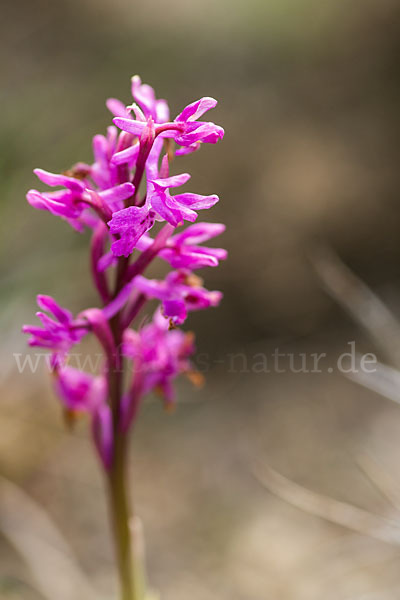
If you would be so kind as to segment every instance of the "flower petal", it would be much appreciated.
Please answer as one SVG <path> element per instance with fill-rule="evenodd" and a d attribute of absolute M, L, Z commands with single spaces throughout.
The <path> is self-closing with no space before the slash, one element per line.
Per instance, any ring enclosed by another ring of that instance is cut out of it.
<path fill-rule="evenodd" d="M 110 98 L 106 100 L 106 105 L 108 109 L 115 117 L 119 117 L 126 118 L 129 113 L 126 107 L 120 100 L 114 98 Z"/>
<path fill-rule="evenodd" d="M 77 192 L 81 192 L 85 190 L 85 185 L 79 180 L 74 178 L 59 174 L 54 174 L 49 172 L 38 168 L 33 171 L 39 179 L 51 187 L 60 186 L 66 187 L 72 191 Z"/>
<path fill-rule="evenodd" d="M 106 190 L 99 192 L 99 195 L 102 199 L 113 211 L 121 209 L 120 204 L 125 200 L 129 198 L 134 194 L 135 188 L 132 183 L 126 182 L 116 186 L 112 187 Z"/>
<path fill-rule="evenodd" d="M 219 201 L 219 197 L 217 195 L 213 195 L 205 196 L 197 194 L 191 193 L 183 193 L 183 194 L 174 195 L 173 199 L 180 204 L 184 206 L 189 207 L 193 209 L 207 209 L 212 207 Z"/>
<path fill-rule="evenodd" d="M 186 121 L 190 120 L 192 121 L 196 120 L 200 117 L 207 111 L 213 108 L 217 105 L 217 100 L 210 97 L 204 97 L 186 106 L 180 114 L 176 117 L 175 121 Z"/>
<path fill-rule="evenodd" d="M 117 117 L 113 119 L 114 124 L 121 129 L 134 135 L 140 137 L 144 130 L 146 126 L 146 122 L 138 121 L 133 119 Z"/>
<path fill-rule="evenodd" d="M 163 303 L 163 311 L 165 316 L 173 320 L 174 324 L 179 325 L 185 321 L 187 317 L 187 311 L 185 303 L 182 299 L 172 299 L 170 300 L 165 300 Z"/>
<path fill-rule="evenodd" d="M 186 173 L 182 173 L 182 174 L 169 177 L 161 179 L 155 179 L 151 180 L 151 183 L 160 188 L 165 189 L 172 187 L 178 187 L 184 185 L 191 178 L 190 174 Z"/>
<path fill-rule="evenodd" d="M 111 161 L 113 164 L 117 165 L 129 163 L 136 161 L 139 153 L 140 145 L 138 141 L 136 143 L 121 151 L 117 152 L 112 156 Z"/>
<path fill-rule="evenodd" d="M 188 227 L 182 232 L 174 236 L 173 239 L 176 243 L 199 244 L 219 235 L 225 231 L 226 227 L 224 224 L 216 223 L 199 222 Z"/>
<path fill-rule="evenodd" d="M 53 314 L 60 322 L 64 324 L 68 324 L 72 321 L 73 317 L 72 313 L 68 310 L 60 306 L 51 296 L 45 295 L 37 295 L 37 303 L 39 307 Z"/>

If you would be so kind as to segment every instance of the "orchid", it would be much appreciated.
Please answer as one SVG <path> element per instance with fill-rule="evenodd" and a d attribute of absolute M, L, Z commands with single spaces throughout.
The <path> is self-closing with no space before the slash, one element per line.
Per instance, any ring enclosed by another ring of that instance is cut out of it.
<path fill-rule="evenodd" d="M 209 240 L 225 231 L 225 225 L 216 223 L 197 223 L 188 227 L 182 232 L 170 237 L 167 241 L 164 249 L 159 252 L 159 257 L 167 261 L 175 269 L 184 268 L 193 270 L 203 268 L 209 266 L 218 266 L 220 260 L 226 259 L 227 253 L 225 249 L 219 248 L 211 248 L 198 245 Z M 141 250 L 147 249 L 153 242 L 152 238 L 148 235 L 143 235 L 140 239 L 136 247 Z"/>
<path fill-rule="evenodd" d="M 42 327 L 26 325 L 22 328 L 23 333 L 31 335 L 28 342 L 31 347 L 40 347 L 52 350 L 53 365 L 59 358 L 63 359 L 74 345 L 78 343 L 87 332 L 87 327 L 85 323 L 74 319 L 71 312 L 63 308 L 50 296 L 38 295 L 37 300 L 38 306 L 46 312 L 38 311 L 36 315 L 42 323 Z"/>
<path fill-rule="evenodd" d="M 224 137 L 224 132 L 223 128 L 211 122 L 197 121 L 203 114 L 217 105 L 217 101 L 209 97 L 205 97 L 186 106 L 181 113 L 180 112 L 173 122 L 164 122 L 164 120 L 158 118 L 160 111 L 154 110 L 154 102 L 151 102 L 149 96 L 146 99 L 149 105 L 153 107 L 153 110 L 147 110 L 147 119 L 153 119 L 155 123 L 155 135 L 173 139 L 183 148 L 177 149 L 177 155 L 185 154 L 197 150 L 201 143 L 210 143 L 214 144 Z M 114 123 L 123 130 L 136 136 L 141 136 L 146 125 L 145 119 L 133 119 L 126 116 L 118 116 L 114 118 Z M 120 115 L 122 111 L 118 111 Z"/>
<path fill-rule="evenodd" d="M 69 366 L 65 366 L 56 370 L 55 381 L 55 390 L 64 405 L 67 418 L 71 421 L 82 412 L 91 415 L 93 439 L 104 467 L 108 470 L 111 466 L 113 454 L 113 443 L 112 418 L 110 406 L 107 404 L 108 386 L 107 378 L 103 375 L 99 376 L 94 376 Z"/>
<path fill-rule="evenodd" d="M 136 288 L 149 298 L 156 298 L 162 302 L 163 313 L 170 321 L 173 325 L 181 325 L 186 319 L 189 311 L 198 310 L 218 305 L 222 296 L 220 291 L 209 291 L 202 287 L 202 280 L 193 274 L 188 270 L 182 269 L 169 273 L 164 280 L 150 280 L 140 275 L 135 278 Z"/>
<path fill-rule="evenodd" d="M 76 317 L 49 296 L 37 295 L 39 326 L 25 325 L 22 331 L 29 335 L 29 345 L 50 350 L 54 387 L 70 424 L 82 413 L 90 418 L 92 438 L 107 480 L 116 547 L 122 600 L 144 600 L 150 596 L 141 583 L 140 568 L 129 530 L 131 514 L 126 481 L 127 441 L 144 399 L 150 393 L 157 392 L 168 409 L 176 403 L 174 380 L 184 373 L 195 382 L 201 379 L 195 371 L 190 359 L 194 351 L 194 336 L 179 329 L 192 311 L 218 306 L 222 297 L 221 291 L 207 291 L 199 277 L 191 271 L 206 267 L 215 267 L 228 256 L 224 249 L 202 245 L 224 231 L 224 225 L 197 221 L 198 211 L 211 208 L 219 199 L 215 194 L 203 195 L 186 191 L 172 195 L 169 190 L 186 184 L 191 176 L 187 173 L 169 174 L 173 156 L 197 150 L 204 143 L 215 143 L 225 135 L 223 129 L 213 123 L 199 120 L 205 112 L 216 106 L 217 101 L 207 96 L 188 105 L 171 122 L 167 102 L 157 98 L 153 89 L 136 76 L 131 81 L 132 104 L 127 106 L 113 97 L 106 102 L 114 118 L 105 135 L 95 135 L 93 139 L 93 160 L 91 164 L 79 162 L 59 175 L 38 168 L 34 171 L 39 181 L 56 190 L 46 191 L 30 190 L 27 194 L 28 204 L 63 219 L 78 232 L 91 230 L 90 264 L 93 283 L 99 295 L 99 306 L 82 310 Z M 71 351 L 86 335 L 94 335 L 102 350 L 102 362 L 97 373 L 84 372 L 67 364 Z M 163 279 L 149 279 L 143 273 L 158 256 L 173 268 Z M 138 318 L 148 301 L 158 301 L 150 322 Z M 182 230 L 185 221 L 192 224 Z"/>
<path fill-rule="evenodd" d="M 206 196 L 190 193 L 184 193 L 173 196 L 169 195 L 169 188 L 174 187 L 178 187 L 186 183 L 190 178 L 190 174 L 183 174 L 162 179 L 154 179 L 149 181 L 149 196 L 151 205 L 160 217 L 175 227 L 183 223 L 184 219 L 192 222 L 196 220 L 198 216 L 194 209 L 206 209 L 211 207 L 218 202 L 219 198 L 215 195 Z"/>
<path fill-rule="evenodd" d="M 157 389 L 162 397 L 166 406 L 173 405 L 175 398 L 173 386 L 173 380 L 181 373 L 192 373 L 193 369 L 189 356 L 194 353 L 193 333 L 185 333 L 178 329 L 170 330 L 168 322 L 159 309 L 154 315 L 152 322 L 146 325 L 137 332 L 132 329 L 125 330 L 123 340 L 122 353 L 132 361 L 135 375 L 131 388 L 124 398 L 123 410 L 124 414 L 123 420 L 125 428 L 129 427 L 132 420 L 136 415 L 140 395 Z"/>

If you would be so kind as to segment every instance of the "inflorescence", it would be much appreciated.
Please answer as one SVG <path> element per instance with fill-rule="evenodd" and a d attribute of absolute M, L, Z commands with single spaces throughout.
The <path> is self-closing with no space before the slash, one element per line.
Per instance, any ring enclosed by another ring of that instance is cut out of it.
<path fill-rule="evenodd" d="M 43 184 L 60 189 L 48 193 L 30 189 L 26 198 L 33 207 L 59 216 L 80 232 L 88 228 L 92 231 L 90 258 L 93 280 L 99 295 L 101 307 L 88 309 L 75 316 L 49 296 L 38 295 L 40 326 L 23 326 L 23 332 L 30 335 L 29 345 L 50 349 L 56 390 L 69 417 L 85 411 L 90 416 L 95 444 L 106 470 L 112 463 L 115 436 L 128 430 L 135 419 L 143 397 L 153 390 L 160 391 L 167 407 L 173 405 L 175 398 L 172 383 L 178 374 L 194 372 L 189 358 L 194 352 L 193 335 L 179 329 L 189 312 L 218 305 L 222 296 L 220 292 L 205 289 L 200 278 L 192 272 L 206 266 L 215 266 L 226 257 L 226 250 L 201 245 L 224 231 L 224 224 L 196 222 L 199 210 L 211 208 L 219 200 L 217 195 L 205 196 L 187 192 L 172 195 L 172 190 L 185 184 L 190 178 L 189 174 L 170 175 L 169 170 L 173 157 L 193 152 L 204 143 L 215 143 L 224 136 L 224 129 L 213 123 L 199 120 L 205 112 L 217 105 L 216 100 L 206 97 L 188 105 L 174 120 L 170 120 L 167 102 L 156 98 L 153 89 L 135 76 L 132 80 L 133 103 L 126 107 L 120 100 L 108 99 L 107 106 L 115 118 L 106 135 L 95 135 L 93 139 L 94 164 L 78 163 L 61 175 L 38 169 L 34 172 Z M 93 374 L 78 370 L 68 364 L 68 354 L 89 332 L 96 336 L 105 353 L 101 373 Z M 164 279 L 148 279 L 142 274 L 156 256 L 166 261 L 172 269 Z M 156 299 L 159 303 L 151 320 L 135 330 L 131 325 L 149 299 Z M 182 230 L 185 220 L 193 224 Z"/>

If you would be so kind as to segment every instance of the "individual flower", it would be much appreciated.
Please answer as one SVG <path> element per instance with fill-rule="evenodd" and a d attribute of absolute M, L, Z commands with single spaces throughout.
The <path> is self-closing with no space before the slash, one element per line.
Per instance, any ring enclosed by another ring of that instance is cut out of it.
<path fill-rule="evenodd" d="M 166 242 L 164 248 L 159 252 L 159 256 L 168 262 L 174 269 L 187 269 L 194 270 L 210 266 L 213 267 L 218 266 L 220 260 L 226 259 L 227 255 L 227 250 L 220 248 L 212 248 L 198 245 L 219 235 L 225 231 L 225 225 L 216 223 L 197 223 L 188 227 L 182 232 L 170 237 Z M 148 235 L 143 235 L 138 242 L 136 248 L 143 251 L 150 247 L 154 240 Z"/>
<path fill-rule="evenodd" d="M 143 125 L 138 135 L 141 136 L 148 120 L 161 124 L 167 122 L 169 118 L 169 110 L 167 102 L 162 99 L 157 99 L 153 88 L 146 84 L 142 84 L 140 77 L 136 75 L 132 79 L 131 89 L 133 98 L 136 102 L 130 106 L 126 106 L 120 101 L 114 98 L 110 98 L 106 104 L 112 114 L 116 117 L 126 118 L 132 121 L 131 110 L 135 115 L 136 119 L 142 123 Z M 120 135 L 120 139 L 126 140 L 124 144 L 119 143 L 112 157 L 111 162 L 114 165 L 128 164 L 133 167 L 139 155 L 140 146 L 139 141 L 136 137 L 136 134 L 128 133 L 123 131 Z M 161 143 L 155 144 L 150 156 L 146 164 L 146 172 L 151 162 L 154 163 L 158 160 L 162 146 L 162 140 Z M 153 175 L 155 178 L 158 174 Z"/>
<path fill-rule="evenodd" d="M 205 97 L 190 104 L 176 117 L 174 121 L 180 127 L 171 136 L 182 148 L 176 152 L 177 155 L 186 154 L 194 151 L 199 148 L 201 143 L 210 143 L 214 144 L 224 137 L 224 132 L 223 128 L 211 122 L 197 121 L 203 114 L 217 105 L 217 101 L 209 97 Z"/>
<path fill-rule="evenodd" d="M 94 334 L 102 346 L 110 363 L 114 361 L 115 353 L 114 341 L 108 321 L 120 310 L 122 303 L 126 301 L 129 290 L 129 285 L 126 290 L 124 289 L 103 309 L 93 308 L 84 310 L 75 318 L 70 311 L 61 307 L 51 296 L 37 295 L 38 306 L 45 312 L 40 311 L 35 314 L 42 323 L 42 327 L 27 325 L 23 325 L 22 332 L 31 336 L 27 343 L 32 347 L 42 347 L 52 351 L 52 364 L 56 366 L 62 364 L 66 356 L 72 347 L 80 342 L 83 337 L 90 331 Z"/>
<path fill-rule="evenodd" d="M 46 210 L 66 220 L 78 231 L 82 231 L 85 224 L 95 227 L 99 219 L 108 220 L 114 210 L 122 207 L 122 202 L 133 195 L 135 189 L 131 182 L 127 182 L 99 191 L 86 187 L 85 182 L 77 178 L 68 176 L 50 173 L 41 169 L 34 169 L 35 173 L 41 181 L 52 187 L 61 186 L 66 188 L 55 192 L 40 192 L 31 189 L 27 194 L 27 201 L 37 209 Z M 95 211 L 96 218 L 90 221 L 85 213 L 89 207 Z"/>
<path fill-rule="evenodd" d="M 192 103 L 185 107 L 183 111 L 175 118 L 173 122 L 162 122 L 155 119 L 156 125 L 156 136 L 161 135 L 162 137 L 171 138 L 182 147 L 176 154 L 185 154 L 198 149 L 201 143 L 215 143 L 224 136 L 224 132 L 223 128 L 211 122 L 199 121 L 197 119 L 202 116 L 205 112 L 216 106 L 217 102 L 214 98 L 204 97 L 199 100 Z M 129 118 L 122 116 L 118 116 L 114 118 L 114 123 L 123 130 L 137 136 L 141 135 L 145 125 L 142 120 Z"/>
<path fill-rule="evenodd" d="M 167 406 L 173 404 L 175 397 L 173 386 L 174 379 L 180 374 L 193 372 L 193 366 L 189 359 L 195 350 L 194 346 L 193 335 L 189 333 L 185 333 L 178 329 L 170 330 L 168 321 L 162 315 L 160 311 L 156 311 L 152 321 L 137 331 L 128 328 L 124 331 L 122 353 L 133 361 L 133 376 L 131 388 L 124 400 L 124 422 L 126 427 L 136 415 L 141 398 L 146 394 L 154 390 L 160 391 Z"/>
<path fill-rule="evenodd" d="M 112 418 L 110 408 L 107 403 L 108 387 L 107 380 L 104 375 L 96 376 L 69 366 L 64 366 L 56 370 L 54 380 L 55 389 L 63 404 L 70 419 L 81 413 L 86 413 L 91 417 L 93 438 L 100 457 L 107 470 L 111 466 L 113 446 Z"/>
<path fill-rule="evenodd" d="M 104 375 L 98 376 L 82 371 L 70 366 L 63 366 L 57 369 L 54 380 L 56 390 L 66 409 L 74 413 L 86 412 L 92 414 L 98 406 L 102 404 L 106 401 L 108 392 L 107 381 Z"/>
<path fill-rule="evenodd" d="M 169 117 L 169 109 L 166 100 L 156 98 L 154 89 L 150 86 L 141 82 L 141 79 L 137 74 L 131 78 L 131 88 L 132 96 L 139 106 L 145 117 L 152 117 L 155 122 L 160 123 L 168 122 Z M 128 118 L 132 107 L 127 107 L 120 101 L 114 98 L 107 99 L 106 104 L 111 113 L 116 117 L 121 117 Z"/>
<path fill-rule="evenodd" d="M 79 231 L 83 231 L 83 225 L 79 220 L 86 206 L 81 200 L 85 191 L 85 186 L 83 182 L 74 178 L 61 175 L 56 175 L 39 169 L 35 169 L 35 173 L 41 181 L 45 182 L 50 186 L 63 186 L 65 189 L 54 192 L 46 192 L 42 193 L 34 189 L 28 191 L 27 195 L 27 199 L 30 205 L 39 210 L 45 210 L 68 221 L 70 225 Z"/>
<path fill-rule="evenodd" d="M 190 175 L 186 173 L 161 179 L 154 179 L 148 182 L 148 194 L 147 198 L 152 207 L 160 217 L 175 227 L 183 223 L 184 219 L 192 222 L 196 220 L 198 216 L 196 210 L 207 209 L 215 205 L 219 199 L 217 195 L 204 196 L 199 194 L 189 193 L 184 193 L 171 196 L 169 189 L 183 185 L 190 179 Z"/>
<path fill-rule="evenodd" d="M 132 96 L 142 110 L 146 118 L 151 116 L 156 123 L 164 123 L 168 121 L 169 117 L 169 108 L 166 100 L 162 99 L 157 99 L 155 93 L 154 89 L 150 86 L 141 82 L 141 79 L 138 75 L 132 76 L 131 85 Z"/>
<path fill-rule="evenodd" d="M 43 295 L 37 295 L 37 305 L 43 310 L 36 313 L 36 315 L 42 323 L 42 327 L 27 325 L 23 326 L 22 332 L 31 336 L 27 343 L 32 347 L 39 347 L 46 348 L 52 351 L 52 364 L 55 365 L 59 360 L 63 360 L 73 345 L 79 343 L 88 330 L 88 325 L 83 319 L 75 319 L 70 311 L 60 306 L 52 297 Z"/>
<path fill-rule="evenodd" d="M 202 287 L 202 280 L 189 271 L 184 269 L 170 272 L 164 280 L 147 279 L 143 276 L 139 275 L 135 278 L 135 287 L 145 295 L 150 298 L 158 298 L 162 303 L 163 313 L 170 321 L 174 325 L 180 325 L 186 320 L 188 312 L 214 307 L 218 305 L 222 297 L 222 293 L 218 291 L 210 291 Z"/>

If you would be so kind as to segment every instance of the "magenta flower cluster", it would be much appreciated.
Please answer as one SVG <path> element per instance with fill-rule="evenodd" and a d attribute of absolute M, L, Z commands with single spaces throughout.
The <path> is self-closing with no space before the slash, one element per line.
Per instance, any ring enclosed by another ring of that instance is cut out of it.
<path fill-rule="evenodd" d="M 90 258 L 93 280 L 100 297 L 100 308 L 90 308 L 75 316 L 48 296 L 38 295 L 40 326 L 24 326 L 23 331 L 30 335 L 29 345 L 50 349 L 56 390 L 70 417 L 82 412 L 89 413 L 95 445 L 106 468 L 112 464 L 114 439 L 118 432 L 126 432 L 134 421 L 144 395 L 154 390 L 160 390 L 167 406 L 174 403 L 173 380 L 180 374 L 194 371 L 189 358 L 194 351 L 193 336 L 176 327 L 183 324 L 189 312 L 218 305 L 222 293 L 205 289 L 200 278 L 192 272 L 206 266 L 215 266 L 226 257 L 226 250 L 201 245 L 224 231 L 224 225 L 199 222 L 182 229 L 184 222 L 195 223 L 199 210 L 211 208 L 219 200 L 217 195 L 201 195 L 189 192 L 173 193 L 174 189 L 186 184 L 191 176 L 186 173 L 170 175 L 170 163 L 174 157 L 195 151 L 204 143 L 215 143 L 225 135 L 220 126 L 199 119 L 218 103 L 208 96 L 188 105 L 174 120 L 170 120 L 168 106 L 165 100 L 156 99 L 154 90 L 135 76 L 132 80 L 133 103 L 126 107 L 120 100 L 108 99 L 107 107 L 115 117 L 106 134 L 93 137 L 94 164 L 78 163 L 62 174 L 54 174 L 37 168 L 35 173 L 41 182 L 57 190 L 44 192 L 30 189 L 26 198 L 32 206 L 62 218 L 80 233 L 88 228 L 92 231 Z M 68 364 L 68 354 L 89 332 L 96 336 L 104 351 L 104 365 L 96 375 L 78 370 Z M 173 268 L 164 279 L 149 279 L 142 274 L 157 255 Z M 159 302 L 152 319 L 135 330 L 131 325 L 147 301 L 152 299 Z"/>

